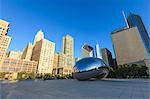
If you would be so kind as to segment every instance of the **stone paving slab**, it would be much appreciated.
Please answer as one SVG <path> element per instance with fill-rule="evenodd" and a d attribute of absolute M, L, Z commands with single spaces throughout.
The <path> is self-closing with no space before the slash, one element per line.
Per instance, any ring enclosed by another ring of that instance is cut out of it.
<path fill-rule="evenodd" d="M 73 79 L 71 80 L 57 80 L 37 81 L 20 81 L 16 83 L 2 83 L 2 81 L 0 81 L 0 86 L 1 84 L 0 91 L 0 99 L 150 99 L 150 79 L 133 79 L 129 80 L 123 79 L 109 79 L 93 81 L 78 81 Z"/>

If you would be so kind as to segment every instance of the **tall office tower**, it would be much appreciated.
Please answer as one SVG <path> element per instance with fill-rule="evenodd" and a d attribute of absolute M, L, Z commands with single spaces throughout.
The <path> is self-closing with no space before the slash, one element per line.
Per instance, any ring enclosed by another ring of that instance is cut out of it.
<path fill-rule="evenodd" d="M 25 49 L 24 49 L 21 59 L 30 60 L 31 60 L 32 53 L 33 49 L 33 47 L 32 43 L 29 43 Z"/>
<path fill-rule="evenodd" d="M 82 58 L 89 57 L 94 57 L 94 51 L 93 47 L 89 46 L 91 45 L 85 44 L 84 44 L 82 48 Z"/>
<path fill-rule="evenodd" d="M 54 59 L 53 72 L 54 75 L 59 74 L 59 75 L 72 74 L 72 66 L 68 66 L 67 63 L 67 55 L 62 53 L 55 53 Z"/>
<path fill-rule="evenodd" d="M 0 67 L 2 65 L 4 57 L 5 57 L 6 53 L 7 50 L 11 40 L 11 37 L 7 36 L 8 26 L 9 25 L 8 22 L 1 20 L 0 21 Z"/>
<path fill-rule="evenodd" d="M 148 35 L 147 31 L 144 25 L 140 16 L 135 14 L 130 13 L 130 14 L 127 20 L 130 28 L 135 27 L 136 26 L 139 32 L 139 37 L 140 35 L 141 40 L 143 43 L 146 51 L 149 56 L 150 59 L 150 39 Z"/>
<path fill-rule="evenodd" d="M 7 57 L 11 59 L 21 59 L 22 53 L 21 51 L 9 51 Z"/>
<path fill-rule="evenodd" d="M 67 36 L 63 37 L 62 42 L 63 43 L 62 46 L 62 53 L 66 55 L 67 59 L 67 66 L 72 67 L 73 67 L 74 63 L 74 41 L 73 37 L 69 36 L 71 35 L 65 35 Z"/>
<path fill-rule="evenodd" d="M 0 19 L 0 35 L 7 35 L 7 34 L 9 27 L 9 23 L 5 21 Z"/>
<path fill-rule="evenodd" d="M 37 44 L 35 43 L 41 40 L 42 39 L 44 39 L 44 35 L 42 31 L 43 30 L 39 30 L 36 35 L 34 40 L 34 44 L 33 45 Z"/>
<path fill-rule="evenodd" d="M 53 68 L 52 74 L 54 75 L 57 75 L 57 70 L 59 62 L 59 53 L 54 53 Z"/>
<path fill-rule="evenodd" d="M 96 57 L 102 59 L 101 52 L 98 42 L 95 47 L 96 51 Z"/>
<path fill-rule="evenodd" d="M 102 58 L 108 66 L 114 66 L 112 55 L 110 51 L 106 48 L 102 48 Z"/>
<path fill-rule="evenodd" d="M 129 28 L 126 27 L 118 30 L 113 31 L 112 33 L 112 37 L 113 45 L 117 62 L 118 65 L 134 63 L 138 63 L 145 64 L 145 59 L 150 59 L 149 50 L 148 52 L 149 43 L 148 38 L 149 38 L 147 33 L 145 32 L 146 30 L 143 24 L 141 18 L 137 15 L 132 15 L 134 14 L 130 15 L 129 16 L 128 20 Z M 144 40 L 144 38 L 146 39 L 148 40 Z"/>
<path fill-rule="evenodd" d="M 36 41 L 33 42 L 36 42 L 33 49 L 32 56 L 31 60 L 38 61 L 38 64 L 37 73 L 52 73 L 53 66 L 54 54 L 55 47 L 55 43 L 52 42 L 46 39 L 41 38 L 41 40 L 37 41 L 38 40 L 36 39 L 35 39 Z M 38 36 L 36 34 L 36 37 L 35 38 Z"/>

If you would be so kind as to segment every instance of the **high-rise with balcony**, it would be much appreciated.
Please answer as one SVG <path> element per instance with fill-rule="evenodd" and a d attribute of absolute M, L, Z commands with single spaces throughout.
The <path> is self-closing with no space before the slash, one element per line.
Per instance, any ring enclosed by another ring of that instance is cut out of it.
<path fill-rule="evenodd" d="M 52 73 L 53 66 L 54 54 L 55 47 L 55 43 L 52 42 L 44 38 L 43 39 L 44 35 L 43 36 L 42 38 L 39 31 L 35 38 L 33 50 L 31 60 L 37 61 L 38 63 L 37 73 Z M 42 39 L 39 39 L 40 38 Z"/>

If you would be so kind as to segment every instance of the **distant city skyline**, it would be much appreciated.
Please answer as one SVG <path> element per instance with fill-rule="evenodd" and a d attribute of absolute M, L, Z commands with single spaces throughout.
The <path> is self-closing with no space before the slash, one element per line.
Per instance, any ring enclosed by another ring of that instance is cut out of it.
<path fill-rule="evenodd" d="M 114 30 L 119 27 L 125 26 L 125 22 L 124 22 L 122 14 L 123 9 L 127 17 L 130 11 L 139 15 L 140 15 L 145 25 L 149 35 L 150 35 L 150 16 L 148 12 L 150 8 L 149 5 L 149 0 L 142 1 L 130 0 L 124 0 L 120 1 L 114 0 L 109 1 L 105 0 L 88 0 L 84 1 L 76 0 L 71 1 L 65 0 L 59 1 L 61 0 L 50 1 L 52 0 L 39 0 L 36 2 L 33 0 L 20 0 L 22 1 L 14 0 L 0 0 L 0 19 L 6 20 L 6 21 L 10 22 L 10 28 L 8 33 L 12 38 L 11 43 L 8 50 L 18 50 L 23 51 L 23 50 L 29 42 L 33 42 L 35 34 L 41 29 L 45 33 L 45 38 L 56 43 L 56 47 L 55 51 L 60 53 L 62 45 L 62 37 L 67 34 L 71 35 L 74 39 L 75 49 L 74 48 L 75 57 L 81 57 L 82 50 L 81 49 L 84 43 L 94 46 L 98 42 L 102 48 L 108 48 L 112 53 L 114 58 L 114 52 L 113 50 L 111 37 L 110 33 Z"/>

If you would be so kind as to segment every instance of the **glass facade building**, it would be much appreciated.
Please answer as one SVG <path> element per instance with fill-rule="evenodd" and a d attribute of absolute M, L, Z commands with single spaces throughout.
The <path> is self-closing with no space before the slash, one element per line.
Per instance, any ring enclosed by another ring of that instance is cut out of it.
<path fill-rule="evenodd" d="M 117 62 L 118 65 L 129 64 L 133 64 L 137 63 L 138 64 L 142 62 L 140 61 L 144 62 L 145 65 L 145 60 L 149 60 L 150 58 L 150 39 L 145 27 L 140 16 L 132 13 L 131 12 L 127 19 L 127 27 L 121 28 L 123 29 L 118 29 L 112 32 L 112 38 L 113 46 Z M 147 62 L 146 65 L 146 66 L 150 66 Z"/>
<path fill-rule="evenodd" d="M 148 35 L 147 31 L 144 25 L 140 16 L 132 13 L 131 12 L 127 20 L 130 28 L 136 26 L 139 32 L 140 36 L 145 48 L 145 52 L 146 51 L 149 58 L 150 58 L 150 39 Z"/>

